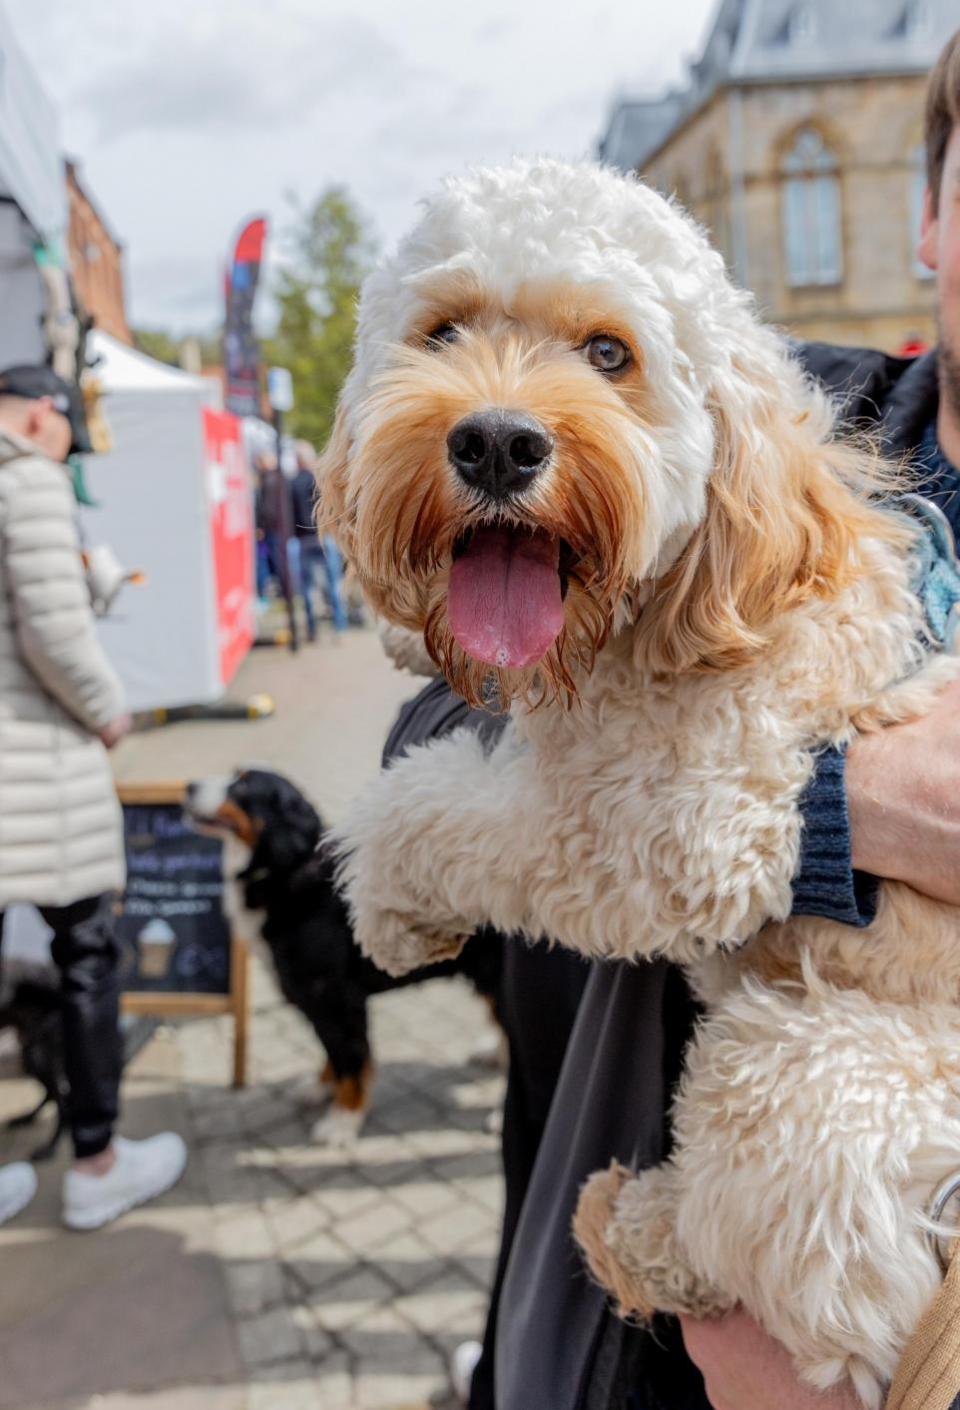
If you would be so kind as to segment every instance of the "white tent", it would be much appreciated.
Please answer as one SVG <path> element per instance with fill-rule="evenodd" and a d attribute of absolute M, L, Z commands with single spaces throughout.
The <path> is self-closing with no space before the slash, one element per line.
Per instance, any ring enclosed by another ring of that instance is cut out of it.
<path fill-rule="evenodd" d="M 67 226 L 67 199 L 56 111 L 19 46 L 0 0 L 0 367 L 43 360 L 47 351 L 41 325 L 47 305 L 42 280 L 32 248 L 37 240 L 56 245 Z"/>
<path fill-rule="evenodd" d="M 114 449 L 87 461 L 87 483 L 98 506 L 81 511 L 87 545 L 108 544 L 126 569 L 143 571 L 145 583 L 125 587 L 100 625 L 101 640 L 123 680 L 132 711 L 208 702 L 220 697 L 251 642 L 254 628 L 252 496 L 238 419 L 219 409 L 219 384 L 174 369 L 134 351 L 98 330 L 89 339 Z"/>

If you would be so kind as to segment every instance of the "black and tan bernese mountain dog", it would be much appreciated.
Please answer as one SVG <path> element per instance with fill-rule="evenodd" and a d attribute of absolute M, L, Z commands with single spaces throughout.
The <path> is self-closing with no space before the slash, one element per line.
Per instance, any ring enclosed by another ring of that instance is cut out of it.
<path fill-rule="evenodd" d="M 293 783 L 279 773 L 252 767 L 225 779 L 200 780 L 187 785 L 186 810 L 197 826 L 225 838 L 225 870 L 238 884 L 240 903 L 248 915 L 242 917 L 234 900 L 231 917 L 236 933 L 252 939 L 258 933 L 269 948 L 282 995 L 309 1020 L 327 1056 L 321 1079 L 330 1096 L 330 1108 L 313 1129 L 314 1138 L 329 1144 L 348 1145 L 358 1134 L 370 1104 L 373 1067 L 368 1031 L 367 1002 L 371 996 L 418 980 L 463 973 L 495 1011 L 502 960 L 502 940 L 491 933 L 473 937 L 456 960 L 431 966 L 398 981 L 377 968 L 354 944 L 347 909 L 334 884 L 334 863 L 324 844 L 325 828 L 316 810 Z"/>

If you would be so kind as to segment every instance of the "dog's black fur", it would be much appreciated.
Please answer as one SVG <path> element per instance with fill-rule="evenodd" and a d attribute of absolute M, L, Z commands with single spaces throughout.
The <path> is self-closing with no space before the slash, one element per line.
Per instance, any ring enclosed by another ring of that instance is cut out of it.
<path fill-rule="evenodd" d="M 23 1072 L 40 1083 L 44 1094 L 37 1107 L 7 1122 L 10 1129 L 31 1125 L 50 1102 L 55 1106 L 56 1118 L 53 1133 L 28 1157 L 34 1162 L 52 1158 L 67 1123 L 69 1091 L 64 1065 L 62 1010 L 58 986 L 58 977 L 40 970 L 27 977 L 18 977 L 13 964 L 4 976 L 6 986 L 0 1000 L 0 1030 L 13 1029 L 19 1042 Z"/>
<path fill-rule="evenodd" d="M 502 940 L 490 932 L 472 938 L 456 960 L 432 966 L 398 980 L 387 975 L 361 954 L 354 942 L 347 909 L 335 886 L 333 859 L 325 844 L 323 824 L 315 809 L 287 778 L 267 770 L 252 769 L 239 773 L 226 788 L 227 807 L 215 818 L 196 812 L 199 784 L 189 786 L 187 808 L 203 826 L 238 831 L 239 814 L 249 821 L 253 850 L 248 864 L 238 877 L 247 909 L 264 912 L 261 935 L 269 948 L 283 996 L 309 1020 L 327 1055 L 330 1079 L 337 1085 L 354 1081 L 362 1094 L 371 1065 L 367 1005 L 370 996 L 419 980 L 460 973 L 496 1008 L 502 962 Z"/>

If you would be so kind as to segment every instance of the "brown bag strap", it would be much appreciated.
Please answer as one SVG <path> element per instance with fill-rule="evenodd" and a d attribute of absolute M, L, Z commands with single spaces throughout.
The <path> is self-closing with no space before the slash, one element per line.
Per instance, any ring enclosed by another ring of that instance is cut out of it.
<path fill-rule="evenodd" d="M 885 1410 L 949 1410 L 960 1393 L 960 1253 L 959 1242 L 955 1248 L 942 1285 L 918 1325 L 897 1368 L 885 1405 Z"/>

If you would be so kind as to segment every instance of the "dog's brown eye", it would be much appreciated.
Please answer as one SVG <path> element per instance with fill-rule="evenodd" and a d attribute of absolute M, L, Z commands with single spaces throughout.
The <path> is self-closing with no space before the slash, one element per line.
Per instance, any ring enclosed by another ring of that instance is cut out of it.
<path fill-rule="evenodd" d="M 630 352 L 627 346 L 619 339 L 610 335 L 600 334 L 591 338 L 584 346 L 591 365 L 604 372 L 614 372 L 622 370 L 630 360 Z"/>
<path fill-rule="evenodd" d="M 458 330 L 452 323 L 444 323 L 439 325 L 427 335 L 427 341 L 431 343 L 452 343 L 456 341 L 458 337 Z"/>

